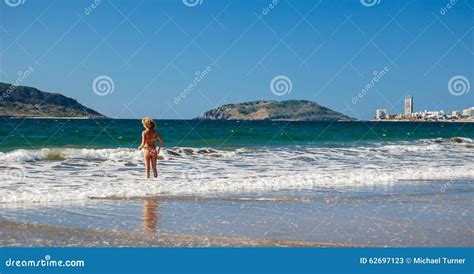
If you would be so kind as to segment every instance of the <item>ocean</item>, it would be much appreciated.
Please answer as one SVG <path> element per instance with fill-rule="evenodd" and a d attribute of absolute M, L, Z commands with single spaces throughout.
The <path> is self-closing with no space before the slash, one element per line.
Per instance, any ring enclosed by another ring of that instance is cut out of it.
<path fill-rule="evenodd" d="M 193 120 L 157 120 L 157 128 L 165 142 L 158 165 L 159 179 L 144 179 L 143 153 L 138 150 L 142 128 L 140 120 L 3 119 L 0 123 L 0 223 L 0 246 L 341 246 L 444 246 L 472 246 L 474 162 L 472 158 L 474 147 L 474 123 L 350 122 L 199 121 Z"/>
<path fill-rule="evenodd" d="M 252 195 L 282 191 L 357 189 L 407 185 L 415 189 L 413 182 L 437 181 L 449 185 L 459 182 L 465 182 L 460 188 L 472 191 L 470 184 L 474 179 L 474 163 L 472 159 L 474 148 L 474 123 L 352 122 L 302 122 L 157 120 L 157 129 L 166 143 L 161 155 L 165 158 L 158 163 L 159 179 L 144 180 L 143 154 L 138 149 L 142 128 L 140 120 L 120 120 L 2 119 L 0 126 L 0 205 L 78 201 L 101 197 L 128 197 L 154 195 L 195 195 L 208 197 L 232 195 Z"/>

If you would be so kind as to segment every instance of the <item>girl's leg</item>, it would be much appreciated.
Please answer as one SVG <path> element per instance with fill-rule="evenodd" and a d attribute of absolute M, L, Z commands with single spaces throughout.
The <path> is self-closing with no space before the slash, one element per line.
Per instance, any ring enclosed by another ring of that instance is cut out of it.
<path fill-rule="evenodd" d="M 149 171 L 150 169 L 150 160 L 151 158 L 148 152 L 145 151 L 144 155 L 145 169 L 145 177 L 148 178 L 150 177 Z"/>
<path fill-rule="evenodd" d="M 155 153 L 154 152 L 150 158 L 153 171 L 153 174 L 154 178 L 157 178 L 157 154 Z"/>

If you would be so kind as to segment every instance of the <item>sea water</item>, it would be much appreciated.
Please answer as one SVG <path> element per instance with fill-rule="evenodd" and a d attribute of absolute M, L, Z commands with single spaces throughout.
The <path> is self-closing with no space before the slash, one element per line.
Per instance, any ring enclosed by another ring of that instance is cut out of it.
<path fill-rule="evenodd" d="M 348 122 L 301 122 L 157 120 L 157 129 L 165 141 L 165 146 L 160 153 L 165 158 L 158 163 L 159 179 L 144 180 L 143 153 L 137 150 L 141 140 L 142 127 L 139 120 L 119 120 L 1 119 L 0 124 L 0 205 L 52 202 L 85 201 L 93 197 L 123 197 L 165 195 L 185 195 L 222 196 L 270 193 L 281 191 L 357 189 L 367 187 L 405 186 L 416 190 L 416 182 L 439 181 L 439 191 L 448 190 L 452 185 L 461 183 L 469 186 L 474 180 L 474 163 L 472 159 L 474 148 L 474 123 Z"/>

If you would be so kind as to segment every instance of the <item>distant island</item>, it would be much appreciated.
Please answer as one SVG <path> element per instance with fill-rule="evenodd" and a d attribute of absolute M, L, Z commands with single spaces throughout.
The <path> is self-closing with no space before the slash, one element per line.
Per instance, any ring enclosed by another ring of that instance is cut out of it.
<path fill-rule="evenodd" d="M 32 87 L 20 86 L 0 82 L 0 116 L 13 117 L 20 117 L 43 118 L 51 117 L 60 118 L 107 118 L 106 116 L 96 111 L 86 107 L 77 102 L 76 100 L 57 93 L 44 92 Z"/>
<path fill-rule="evenodd" d="M 315 102 L 306 100 L 289 100 L 285 101 L 257 101 L 224 105 L 208 111 L 195 119 L 208 120 L 262 120 L 285 121 L 353 121 L 355 119 L 320 105 Z"/>

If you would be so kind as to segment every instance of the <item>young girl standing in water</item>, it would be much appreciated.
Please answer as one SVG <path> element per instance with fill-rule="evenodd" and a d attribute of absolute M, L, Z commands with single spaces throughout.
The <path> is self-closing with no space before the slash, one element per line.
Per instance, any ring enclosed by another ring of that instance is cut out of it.
<path fill-rule="evenodd" d="M 157 178 L 157 170 L 156 166 L 157 162 L 157 158 L 161 148 L 163 145 L 163 141 L 160 135 L 155 131 L 156 123 L 150 118 L 146 117 L 142 119 L 142 123 L 145 129 L 142 133 L 142 140 L 141 144 L 138 149 L 144 149 L 145 173 L 146 178 L 150 178 L 149 170 L 151 165 L 153 172 L 154 179 Z M 158 150 L 156 147 L 156 140 L 158 140 L 160 144 Z"/>

